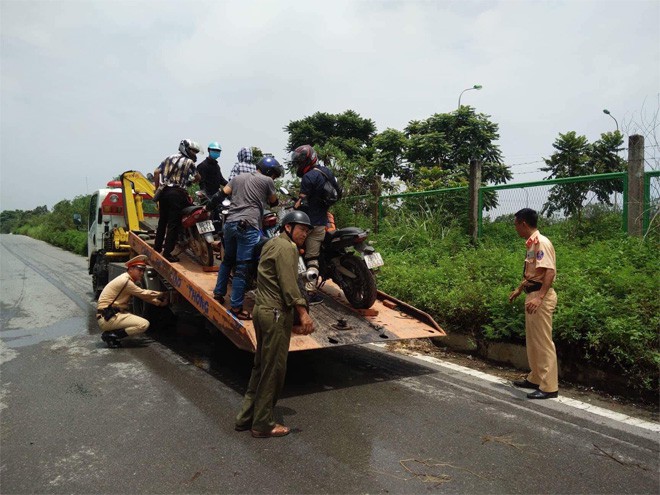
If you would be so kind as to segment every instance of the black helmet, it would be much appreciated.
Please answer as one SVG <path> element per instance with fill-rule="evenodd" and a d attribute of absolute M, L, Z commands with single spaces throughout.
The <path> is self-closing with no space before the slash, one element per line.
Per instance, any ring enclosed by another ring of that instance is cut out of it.
<path fill-rule="evenodd" d="M 315 166 L 318 160 L 317 154 L 313 147 L 309 145 L 303 145 L 296 148 L 292 154 L 292 163 L 295 167 L 297 176 L 301 177 Z"/>
<path fill-rule="evenodd" d="M 310 228 L 314 228 L 313 227 L 310 220 L 308 215 L 304 212 L 299 210 L 293 210 L 284 215 L 281 222 L 281 230 L 284 230 L 285 225 L 292 224 L 297 224 L 304 225 Z"/>
<path fill-rule="evenodd" d="M 256 167 L 261 173 L 274 179 L 281 177 L 284 173 L 284 169 L 280 164 L 274 157 L 270 156 L 265 156 L 260 159 L 256 165 Z"/>

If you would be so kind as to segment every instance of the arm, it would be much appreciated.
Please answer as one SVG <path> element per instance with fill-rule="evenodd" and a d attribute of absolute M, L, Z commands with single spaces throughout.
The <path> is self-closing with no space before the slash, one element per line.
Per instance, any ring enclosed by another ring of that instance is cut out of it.
<path fill-rule="evenodd" d="M 158 188 L 160 184 L 160 179 L 161 171 L 159 166 L 154 172 L 154 182 L 155 188 Z"/>
<path fill-rule="evenodd" d="M 542 302 L 549 289 L 551 288 L 555 275 L 555 270 L 551 268 L 537 268 L 537 271 L 542 271 L 542 286 L 540 290 L 534 293 L 534 297 L 527 300 L 525 304 L 526 311 L 531 314 L 535 313 Z"/>
<path fill-rule="evenodd" d="M 305 306 L 301 306 L 297 305 L 295 308 L 298 314 L 300 321 L 300 326 L 294 326 L 292 332 L 303 335 L 308 335 L 314 332 L 314 325 L 312 320 Z"/>
<path fill-rule="evenodd" d="M 272 207 L 277 206 L 279 202 L 279 200 L 276 194 L 272 194 L 268 199 L 268 204 Z"/>
<path fill-rule="evenodd" d="M 127 284 L 124 292 L 132 296 L 137 297 L 151 304 L 158 306 L 165 306 L 168 304 L 167 299 L 167 292 L 163 292 L 143 289 L 137 285 L 131 280 Z"/>

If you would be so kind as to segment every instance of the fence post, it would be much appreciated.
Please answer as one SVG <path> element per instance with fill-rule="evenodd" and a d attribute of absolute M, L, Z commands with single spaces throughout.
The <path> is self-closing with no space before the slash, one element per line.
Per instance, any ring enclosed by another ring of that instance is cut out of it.
<path fill-rule="evenodd" d="M 629 235 L 641 237 L 643 232 L 644 192 L 644 137 L 640 135 L 629 135 L 628 180 L 628 195 L 627 226 Z"/>
<path fill-rule="evenodd" d="M 479 203 L 479 190 L 481 186 L 481 160 L 472 159 L 470 162 L 469 183 L 469 229 L 473 244 L 475 244 L 479 241 L 479 220 L 480 214 Z"/>

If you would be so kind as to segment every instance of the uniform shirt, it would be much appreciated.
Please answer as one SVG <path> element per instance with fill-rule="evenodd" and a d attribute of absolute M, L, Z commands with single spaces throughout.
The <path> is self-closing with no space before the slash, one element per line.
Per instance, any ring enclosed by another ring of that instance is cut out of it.
<path fill-rule="evenodd" d="M 204 161 L 199 164 L 196 168 L 201 178 L 200 183 L 200 189 L 206 192 L 209 197 L 217 193 L 220 187 L 227 185 L 227 180 L 224 179 L 217 161 L 211 157 L 207 157 Z"/>
<path fill-rule="evenodd" d="M 323 193 L 323 186 L 327 180 L 332 180 L 336 182 L 334 175 L 330 169 L 326 167 L 318 165 L 318 166 L 306 173 L 301 180 L 300 192 L 307 197 L 307 205 L 299 208 L 308 215 L 313 226 L 327 226 L 327 215 L 329 207 L 319 200 Z M 317 169 L 321 169 L 330 178 L 328 179 Z"/>
<path fill-rule="evenodd" d="M 542 282 L 543 276 L 537 268 L 547 268 L 555 270 L 556 277 L 556 259 L 554 247 L 549 239 L 536 230 L 526 241 L 526 255 L 524 273 L 524 278 L 529 281 Z"/>
<path fill-rule="evenodd" d="M 290 310 L 295 306 L 307 306 L 306 299 L 302 296 L 298 282 L 298 266 L 299 254 L 296 246 L 284 232 L 278 237 L 271 239 L 264 245 L 258 267 L 256 299 L 255 304 L 262 307 L 278 309 L 282 311 Z"/>
<path fill-rule="evenodd" d="M 156 300 L 163 294 L 162 292 L 142 289 L 133 282 L 129 274 L 126 272 L 112 280 L 105 286 L 98 299 L 97 308 L 100 310 L 112 305 L 119 308 L 123 311 L 128 311 L 130 297 L 135 296 L 152 304 L 156 304 Z M 119 295 L 114 303 L 113 302 L 118 293 Z"/>
<path fill-rule="evenodd" d="M 176 186 L 185 188 L 189 176 L 195 173 L 196 169 L 195 164 L 192 160 L 180 153 L 168 156 L 157 168 L 155 172 L 160 173 L 160 183 L 169 186 Z"/>
<path fill-rule="evenodd" d="M 259 230 L 261 226 L 261 219 L 264 209 L 264 205 L 270 197 L 275 194 L 275 185 L 273 179 L 256 171 L 250 174 L 241 174 L 230 181 L 228 185 L 231 189 L 231 204 L 226 221 L 229 222 L 236 222 L 242 220 L 247 221 L 250 225 Z"/>

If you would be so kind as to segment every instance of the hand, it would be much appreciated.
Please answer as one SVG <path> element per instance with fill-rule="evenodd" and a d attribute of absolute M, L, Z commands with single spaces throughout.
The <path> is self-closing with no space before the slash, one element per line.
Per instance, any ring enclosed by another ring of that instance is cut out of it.
<path fill-rule="evenodd" d="M 522 288 L 518 287 L 510 294 L 509 298 L 509 302 L 511 303 L 518 297 L 519 297 L 522 292 Z"/>
<path fill-rule="evenodd" d="M 300 326 L 294 326 L 292 331 L 297 334 L 304 335 L 308 335 L 314 332 L 314 325 L 313 321 L 306 311 L 301 313 L 300 314 Z"/>
<path fill-rule="evenodd" d="M 526 311 L 530 314 L 534 314 L 538 309 L 542 303 L 542 298 L 538 296 L 533 296 L 535 297 L 530 298 L 526 301 L 525 306 Z"/>

